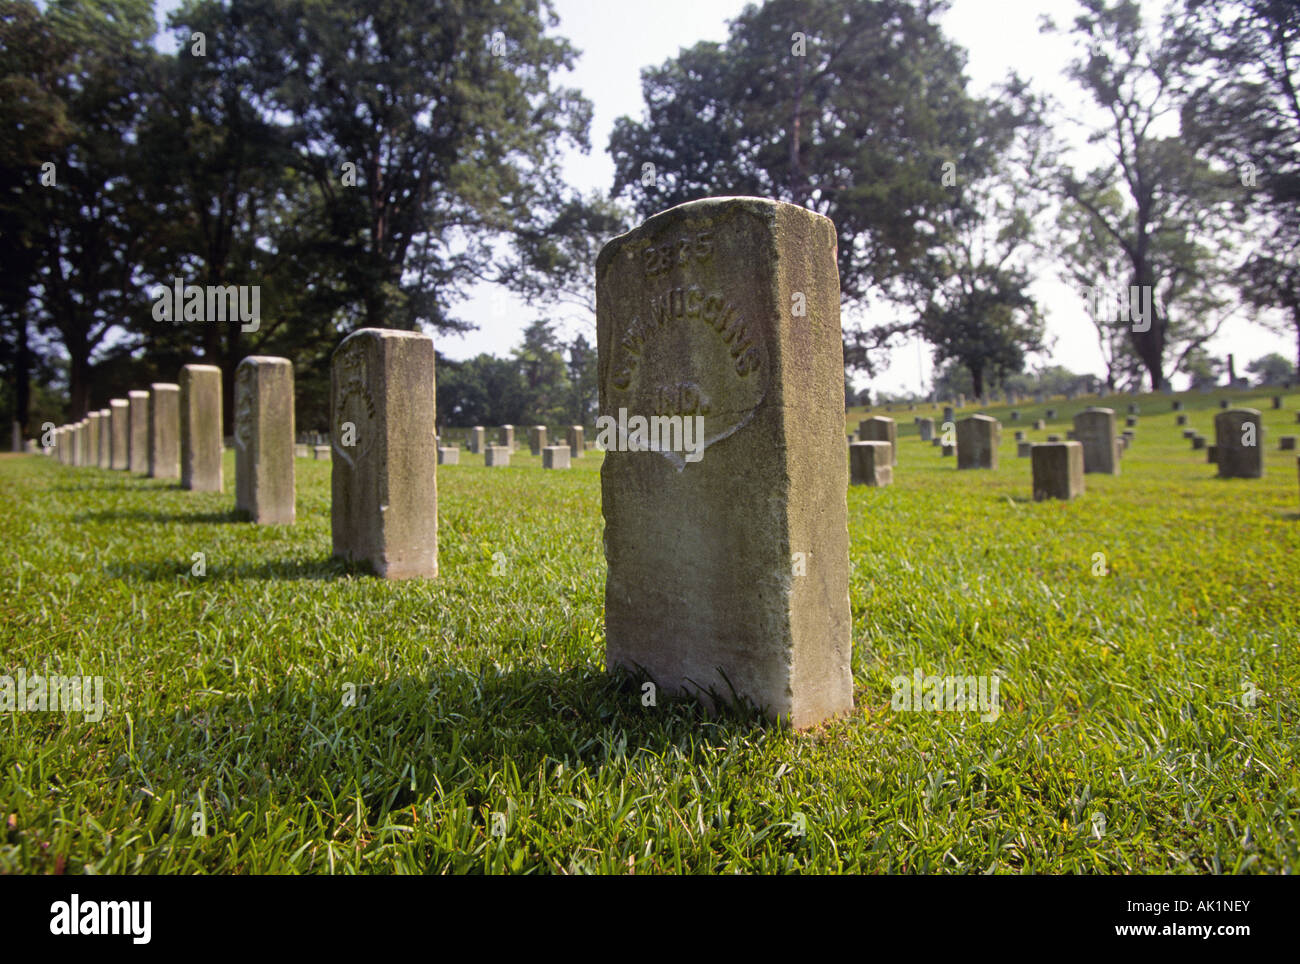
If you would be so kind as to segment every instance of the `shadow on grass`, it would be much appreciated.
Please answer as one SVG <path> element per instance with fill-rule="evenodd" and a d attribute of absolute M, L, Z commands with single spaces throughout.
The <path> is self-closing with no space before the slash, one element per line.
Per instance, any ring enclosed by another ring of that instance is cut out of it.
<path fill-rule="evenodd" d="M 486 824 L 490 801 L 475 788 L 490 787 L 492 773 L 513 772 L 526 782 L 563 764 L 566 770 L 600 771 L 610 765 L 635 768 L 640 755 L 680 754 L 688 767 L 700 762 L 718 746 L 740 744 L 779 731 L 750 706 L 723 705 L 714 710 L 697 698 L 659 694 L 655 706 L 643 706 L 643 681 L 623 672 L 611 674 L 591 664 L 567 669 L 527 667 L 478 674 L 455 668 L 368 685 L 343 669 L 306 686 L 293 683 L 252 699 L 232 694 L 195 712 L 153 717 L 137 737 L 167 755 L 169 766 L 188 767 L 195 763 L 170 749 L 192 744 L 196 727 L 203 729 L 203 768 L 247 784 L 227 789 L 250 797 L 267 792 L 298 795 L 333 808 L 339 799 L 360 793 L 372 821 L 458 786 L 470 786 L 464 800 Z"/>
<path fill-rule="evenodd" d="M 162 524 L 178 523 L 185 524 L 223 524 L 247 522 L 247 514 L 234 509 L 212 512 L 171 512 L 143 509 L 116 509 L 82 513 L 73 517 L 73 522 L 82 523 L 107 523 L 120 522 Z"/>
<path fill-rule="evenodd" d="M 205 575 L 192 578 L 197 585 L 246 580 L 323 580 L 347 577 L 373 577 L 372 571 L 367 564 L 347 562 L 332 556 L 314 559 L 289 559 L 228 565 L 209 559 Z M 109 576 L 129 581 L 172 581 L 190 577 L 193 563 L 189 560 L 176 559 L 147 562 L 137 562 L 108 567 L 106 571 Z"/>

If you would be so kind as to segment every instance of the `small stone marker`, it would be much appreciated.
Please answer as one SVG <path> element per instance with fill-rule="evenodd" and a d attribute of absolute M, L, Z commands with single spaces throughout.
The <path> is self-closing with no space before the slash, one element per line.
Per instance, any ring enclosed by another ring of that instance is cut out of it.
<path fill-rule="evenodd" d="M 996 469 L 998 465 L 998 448 L 1001 438 L 1001 426 L 998 420 L 987 415 L 975 414 L 957 422 L 957 469 Z"/>
<path fill-rule="evenodd" d="M 1222 478 L 1261 478 L 1264 473 L 1262 416 L 1259 410 L 1244 408 L 1219 413 L 1215 418 L 1215 431 L 1218 460 L 1218 475 Z"/>
<path fill-rule="evenodd" d="M 168 383 L 153 383 L 149 392 L 147 428 L 148 474 L 151 478 L 174 479 L 180 478 L 180 389 L 178 384 Z"/>
<path fill-rule="evenodd" d="M 1055 409 L 1048 409 L 1044 412 L 1046 420 L 1053 420 L 1057 417 L 1057 413 Z"/>
<path fill-rule="evenodd" d="M 1187 428 L 1183 431 L 1182 435 L 1185 439 L 1189 439 L 1194 437 L 1198 434 L 1196 430 L 1191 428 Z"/>
<path fill-rule="evenodd" d="M 1193 450 L 1200 450 L 1205 448 L 1206 442 L 1206 437 L 1196 433 L 1191 440 Z"/>
<path fill-rule="evenodd" d="M 580 425 L 569 426 L 566 438 L 567 443 L 571 449 L 571 458 L 577 458 L 582 456 L 585 450 L 584 433 L 584 427 Z"/>
<path fill-rule="evenodd" d="M 943 413 L 942 422 L 950 422 L 954 420 L 954 410 L 952 406 L 945 406 L 943 409 Z"/>
<path fill-rule="evenodd" d="M 1013 421 L 1018 421 L 1020 418 L 1020 412 L 1017 410 L 1013 410 L 1010 414 L 1010 419 Z"/>
<path fill-rule="evenodd" d="M 222 386 L 222 372 L 217 366 L 192 364 L 183 366 L 180 377 L 180 416 L 181 486 L 187 490 L 221 492 L 223 487 Z"/>
<path fill-rule="evenodd" d="M 130 428 L 129 403 L 128 399 L 111 399 L 110 404 L 110 431 L 111 447 L 110 468 L 114 470 L 129 470 L 129 434 Z"/>
<path fill-rule="evenodd" d="M 596 268 L 600 413 L 702 415 L 705 445 L 698 461 L 686 462 L 678 453 L 606 450 L 601 475 L 607 573 L 605 600 L 607 665 L 659 683 L 659 691 L 743 699 L 800 729 L 853 710 L 848 582 L 847 461 L 838 439 L 844 434 L 844 376 L 835 226 L 829 220 L 797 205 L 752 198 L 709 198 L 664 211 L 603 247 Z"/>
<path fill-rule="evenodd" d="M 536 456 L 541 455 L 543 449 L 548 448 L 548 428 L 544 425 L 530 427 L 529 434 L 530 455 Z"/>
<path fill-rule="evenodd" d="M 1187 415 L 1183 414 L 1179 414 L 1176 418 L 1176 426 L 1183 426 L 1187 425 Z"/>
<path fill-rule="evenodd" d="M 542 449 L 542 469 L 566 469 L 570 468 L 571 451 L 568 445 L 558 445 L 556 446 L 547 446 Z"/>
<path fill-rule="evenodd" d="M 471 454 L 483 454 L 486 445 L 485 432 L 485 428 L 481 426 L 477 426 L 470 429 L 468 440 L 468 447 Z"/>
<path fill-rule="evenodd" d="M 1071 500 L 1084 492 L 1084 446 L 1082 442 L 1068 441 L 1063 443 L 1033 445 L 1031 457 L 1032 464 L 1033 496 L 1035 500 L 1054 499 Z"/>
<path fill-rule="evenodd" d="M 939 440 L 935 439 L 941 445 L 941 457 L 954 456 L 956 453 L 956 443 L 943 443 Z"/>
<path fill-rule="evenodd" d="M 1125 423 L 1126 427 L 1132 428 L 1138 426 L 1138 421 L 1137 417 L 1133 416 L 1127 416 Z"/>
<path fill-rule="evenodd" d="M 1025 430 L 1016 430 L 1014 434 L 1014 440 L 1017 442 L 1025 441 L 1027 437 Z"/>
<path fill-rule="evenodd" d="M 1046 426 L 1046 421 L 1039 419 L 1041 420 L 1035 420 L 1033 424 L 1033 429 L 1036 431 L 1041 431 L 1045 430 Z"/>
<path fill-rule="evenodd" d="M 1172 404 L 1172 410 L 1176 412 L 1182 411 L 1183 407 L 1183 402 L 1176 400 Z"/>
<path fill-rule="evenodd" d="M 140 390 L 128 392 L 128 463 L 130 472 L 143 475 L 148 473 L 148 412 L 149 392 Z"/>
<path fill-rule="evenodd" d="M 111 469 L 112 458 L 111 451 L 112 440 L 111 423 L 111 408 L 104 408 L 99 410 L 100 420 L 99 419 L 100 429 L 97 462 L 98 467 L 102 469 Z"/>
<path fill-rule="evenodd" d="M 313 460 L 320 461 L 327 461 L 331 460 L 332 454 L 332 446 L 321 444 L 319 445 L 313 445 L 311 448 Z"/>
<path fill-rule="evenodd" d="M 1297 449 L 1297 436 L 1293 435 L 1280 436 L 1280 451 L 1291 451 Z"/>
<path fill-rule="evenodd" d="M 1119 474 L 1119 465 L 1116 455 L 1116 417 L 1113 409 L 1100 407 L 1090 407 L 1074 416 L 1075 433 L 1083 449 L 1084 469 L 1085 473 Z"/>
<path fill-rule="evenodd" d="M 98 466 L 102 416 L 97 410 L 87 414 L 87 450 L 83 455 L 83 464 L 90 467 Z"/>
<path fill-rule="evenodd" d="M 236 509 L 247 513 L 255 524 L 286 525 L 295 522 L 294 411 L 294 388 L 293 367 L 290 359 L 270 356 L 248 356 L 241 361 L 236 370 L 234 393 L 236 488 Z M 336 444 L 348 445 L 348 433 L 345 426 Z"/>
<path fill-rule="evenodd" d="M 438 465 L 459 465 L 459 447 L 440 447 L 438 450 Z"/>
<path fill-rule="evenodd" d="M 930 418 L 918 418 L 917 423 L 920 441 L 930 441 L 934 433 L 934 421 Z"/>
<path fill-rule="evenodd" d="M 503 445 L 488 445 L 485 451 L 485 467 L 508 467 L 510 463 L 510 449 Z"/>
<path fill-rule="evenodd" d="M 391 580 L 437 576 L 436 401 L 433 340 L 427 334 L 365 327 L 346 337 L 334 352 L 331 365 L 331 436 L 333 440 L 331 523 L 334 554 L 346 560 L 369 563 L 377 575 Z M 354 431 L 353 446 L 340 445 L 345 423 L 351 423 Z"/>
<path fill-rule="evenodd" d="M 1136 404 L 1128 404 L 1128 415 L 1135 416 L 1139 414 L 1139 406 Z"/>
<path fill-rule="evenodd" d="M 1030 457 L 1033 446 L 1032 442 L 1021 440 L 1017 440 L 1017 458 L 1025 458 Z"/>
<path fill-rule="evenodd" d="M 1063 441 L 1062 436 L 1058 434 L 1049 434 L 1047 437 L 1047 443 L 1058 443 Z"/>
<path fill-rule="evenodd" d="M 1278 410 L 1282 409 L 1283 405 L 1283 401 L 1281 396 L 1273 396 L 1272 399 L 1272 407 L 1274 410 Z"/>
<path fill-rule="evenodd" d="M 1219 408 L 1226 411 L 1229 407 L 1229 400 L 1225 399 L 1221 399 L 1219 402 Z"/>
<path fill-rule="evenodd" d="M 889 441 L 858 441 L 849 445 L 850 463 L 850 485 L 886 486 L 892 484 L 893 478 L 892 460 L 893 456 L 893 449 Z"/>
<path fill-rule="evenodd" d="M 1207 464 L 1217 464 L 1217 445 L 1207 445 Z"/>
<path fill-rule="evenodd" d="M 897 466 L 897 426 L 894 419 L 883 416 L 875 416 L 859 422 L 858 437 L 860 441 L 881 441 L 888 442 L 891 447 L 891 466 Z"/>
<path fill-rule="evenodd" d="M 515 431 L 514 426 L 506 424 L 501 426 L 498 430 L 498 443 L 512 453 L 515 445 Z"/>

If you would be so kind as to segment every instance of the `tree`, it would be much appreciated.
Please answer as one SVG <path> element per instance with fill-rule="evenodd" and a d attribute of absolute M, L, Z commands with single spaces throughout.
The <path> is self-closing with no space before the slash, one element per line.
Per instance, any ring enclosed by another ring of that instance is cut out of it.
<path fill-rule="evenodd" d="M 1246 366 L 1246 371 L 1256 377 L 1256 383 L 1261 386 L 1284 384 L 1293 380 L 1297 370 L 1295 366 L 1283 356 L 1277 353 L 1270 353 L 1254 360 Z"/>
<path fill-rule="evenodd" d="M 632 201 L 640 217 L 703 196 L 749 194 L 789 201 L 832 218 L 838 231 L 838 264 L 843 297 L 861 305 L 873 294 L 907 301 L 904 276 L 929 250 L 952 195 L 943 182 L 947 167 L 973 179 L 990 166 L 989 146 L 978 141 L 978 105 L 965 93 L 964 53 L 944 36 L 937 22 L 947 3 L 898 0 L 862 3 L 845 0 L 771 0 L 761 6 L 749 6 L 731 23 L 726 43 L 700 42 L 642 76 L 644 119 L 618 118 L 609 144 L 616 168 L 614 194 Z M 846 331 L 847 365 L 870 368 L 872 352 L 887 346 L 900 327 L 874 333 Z"/>
<path fill-rule="evenodd" d="M 1118 291 L 1136 290 L 1139 302 L 1149 307 L 1149 317 L 1131 318 L 1127 335 L 1155 390 L 1165 387 L 1167 356 L 1176 354 L 1175 369 L 1188 354 L 1210 339 L 1227 318 L 1224 290 L 1229 272 L 1217 253 L 1229 247 L 1228 181 L 1197 157 L 1182 137 L 1157 135 L 1161 125 L 1176 116 L 1180 102 L 1177 88 L 1179 47 L 1167 22 L 1158 39 L 1148 37 L 1139 5 L 1133 0 L 1079 0 L 1085 11 L 1075 19 L 1073 31 L 1082 45 L 1082 56 L 1071 64 L 1067 73 L 1111 118 L 1105 125 L 1090 132 L 1090 142 L 1106 144 L 1113 160 L 1080 176 L 1068 165 L 1059 169 L 1055 187 L 1061 197 L 1085 210 L 1123 256 L 1128 277 L 1110 280 L 1108 287 Z M 1121 204 L 1113 203 L 1117 189 Z"/>

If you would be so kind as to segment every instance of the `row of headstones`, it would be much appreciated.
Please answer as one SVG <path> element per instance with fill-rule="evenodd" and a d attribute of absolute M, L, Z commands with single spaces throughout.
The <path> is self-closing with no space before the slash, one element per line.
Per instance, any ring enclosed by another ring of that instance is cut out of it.
<path fill-rule="evenodd" d="M 179 383 L 155 383 L 147 390 L 128 391 L 128 398 L 111 399 L 108 407 L 89 413 L 85 419 L 54 428 L 51 447 L 43 450 L 64 465 L 128 471 L 161 479 L 180 479 L 183 488 L 204 491 L 221 489 L 220 370 L 214 366 L 190 365 L 183 367 Z M 206 417 L 215 393 L 215 429 Z M 39 451 L 34 439 L 28 443 L 28 451 Z"/>
<path fill-rule="evenodd" d="M 1115 412 L 1110 408 L 1091 407 L 1076 415 L 1067 441 L 1050 434 L 1046 443 L 1027 442 L 1023 432 L 1017 431 L 1018 457 L 1030 457 L 1034 500 L 1051 498 L 1069 500 L 1083 493 L 1085 473 L 1119 474 L 1121 454 L 1136 440 L 1137 415 L 1127 416 L 1124 434 L 1117 434 Z M 1259 478 L 1263 476 L 1262 415 L 1252 408 L 1220 412 L 1215 419 L 1216 443 L 1214 461 L 1222 478 Z M 849 439 L 850 484 L 881 486 L 893 484 L 893 468 L 897 466 L 897 428 L 894 419 L 877 415 L 859 422 L 858 440 Z M 932 419 L 917 418 L 920 439 L 941 447 L 943 455 L 956 455 L 957 469 L 997 469 L 1002 425 L 997 419 L 984 415 L 974 415 L 955 422 L 955 444 L 944 443 L 935 435 Z M 1296 449 L 1295 436 L 1283 437 L 1283 450 Z M 951 410 L 945 410 L 946 419 L 951 420 Z"/>
<path fill-rule="evenodd" d="M 543 469 L 569 469 L 572 458 L 581 458 L 585 450 L 584 427 L 580 425 L 570 426 L 567 431 L 566 445 L 548 445 L 548 427 L 541 424 L 529 428 L 529 449 L 533 456 L 542 456 Z M 497 430 L 497 445 L 486 444 L 486 429 L 481 426 L 472 427 L 467 434 L 467 449 L 472 454 L 483 454 L 485 467 L 502 467 L 510 465 L 510 455 L 515 449 L 515 425 L 502 425 Z M 459 448 L 454 446 L 443 446 L 439 437 L 438 464 L 459 464 Z"/>

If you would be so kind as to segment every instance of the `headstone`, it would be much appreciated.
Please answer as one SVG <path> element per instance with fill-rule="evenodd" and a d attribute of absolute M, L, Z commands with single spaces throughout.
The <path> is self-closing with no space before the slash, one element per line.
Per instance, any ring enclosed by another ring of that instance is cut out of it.
<path fill-rule="evenodd" d="M 293 363 L 287 358 L 268 356 L 247 356 L 237 366 L 234 391 L 236 510 L 246 512 L 255 524 L 286 525 L 295 522 L 294 405 Z M 356 449 L 357 438 L 343 424 L 333 445 Z"/>
<path fill-rule="evenodd" d="M 956 452 L 956 443 L 941 443 L 941 457 L 953 456 Z"/>
<path fill-rule="evenodd" d="M 26 454 L 39 454 L 39 448 L 36 439 L 27 439 L 25 443 L 25 448 L 24 450 Z"/>
<path fill-rule="evenodd" d="M 557 445 L 555 446 L 547 446 L 542 449 L 542 469 L 566 469 L 570 468 L 571 451 L 568 445 Z"/>
<path fill-rule="evenodd" d="M 1193 450 L 1200 450 L 1204 449 L 1207 441 L 1205 436 L 1204 436 L 1198 434 L 1193 436 L 1191 441 Z"/>
<path fill-rule="evenodd" d="M 1033 429 L 1036 431 L 1041 431 L 1045 430 L 1046 424 L 1045 420 L 1035 420 L 1033 424 Z"/>
<path fill-rule="evenodd" d="M 180 424 L 181 486 L 187 490 L 221 492 L 223 487 L 222 386 L 222 372 L 217 366 L 191 364 L 183 366 L 180 377 Z"/>
<path fill-rule="evenodd" d="M 514 432 L 514 425 L 502 425 L 498 431 L 498 443 L 510 452 L 513 452 L 515 443 Z"/>
<path fill-rule="evenodd" d="M 95 467 L 99 465 L 100 438 L 102 429 L 102 414 L 97 410 L 87 414 L 87 434 L 88 450 L 83 455 L 83 461 L 85 465 Z"/>
<path fill-rule="evenodd" d="M 88 443 L 86 437 L 86 428 L 82 421 L 73 424 L 74 449 L 73 466 L 82 467 L 86 464 L 86 455 L 88 451 Z"/>
<path fill-rule="evenodd" d="M 1229 407 L 1229 400 L 1225 399 L 1221 399 L 1219 403 L 1219 408 L 1226 411 Z"/>
<path fill-rule="evenodd" d="M 1059 443 L 1063 441 L 1062 436 L 1058 434 L 1050 434 L 1046 437 L 1048 443 Z"/>
<path fill-rule="evenodd" d="M 966 400 L 964 394 L 959 393 L 956 398 L 956 407 L 959 409 L 964 408 L 966 404 Z"/>
<path fill-rule="evenodd" d="M 1127 416 L 1125 423 L 1126 427 L 1135 428 L 1138 423 L 1137 417 L 1133 416 Z"/>
<path fill-rule="evenodd" d="M 1082 446 L 1085 473 L 1119 474 L 1119 465 L 1116 456 L 1116 417 L 1113 409 L 1100 407 L 1090 407 L 1074 416 L 1075 435 Z"/>
<path fill-rule="evenodd" d="M 1017 458 L 1025 458 L 1030 457 L 1033 446 L 1032 442 L 1021 440 L 1017 440 Z"/>
<path fill-rule="evenodd" d="M 1176 426 L 1183 426 L 1187 425 L 1188 418 L 1186 414 L 1180 414 L 1176 416 Z"/>
<path fill-rule="evenodd" d="M 1014 439 L 1017 443 L 1025 440 L 1027 436 L 1025 430 L 1016 430 L 1014 434 Z"/>
<path fill-rule="evenodd" d="M 485 450 L 485 467 L 508 467 L 510 463 L 510 449 L 503 445 L 488 445 Z"/>
<path fill-rule="evenodd" d="M 945 422 L 952 422 L 954 419 L 954 409 L 950 406 L 945 406 L 943 410 L 942 421 Z"/>
<path fill-rule="evenodd" d="M 149 392 L 147 428 L 147 470 L 150 478 L 175 479 L 180 478 L 180 389 L 178 384 L 166 383 L 153 383 Z"/>
<path fill-rule="evenodd" d="M 934 433 L 934 421 L 930 418 L 919 418 L 917 422 L 919 437 L 921 441 L 930 441 Z"/>
<path fill-rule="evenodd" d="M 584 427 L 580 425 L 569 426 L 567 432 L 566 441 L 570 448 L 572 458 L 577 458 L 582 456 L 585 450 L 584 431 Z"/>
<path fill-rule="evenodd" d="M 332 446 L 327 444 L 319 444 L 312 446 L 312 454 L 313 460 L 320 461 L 332 461 Z"/>
<path fill-rule="evenodd" d="M 1055 409 L 1048 409 L 1044 412 L 1046 420 L 1053 420 L 1057 417 L 1057 413 Z"/>
<path fill-rule="evenodd" d="M 858 437 L 860 441 L 884 441 L 889 443 L 891 447 L 891 465 L 897 466 L 897 426 L 894 419 L 883 416 L 875 416 L 859 422 Z"/>
<path fill-rule="evenodd" d="M 850 485 L 885 486 L 892 484 L 893 478 L 893 447 L 889 441 L 860 441 L 852 443 L 849 447 L 850 461 Z"/>
<path fill-rule="evenodd" d="M 485 428 L 481 426 L 475 426 L 469 430 L 468 441 L 468 445 L 469 451 L 473 454 L 483 454 L 486 445 Z"/>
<path fill-rule="evenodd" d="M 1272 407 L 1274 410 L 1278 410 L 1282 409 L 1283 405 L 1282 396 L 1273 396 L 1272 401 Z"/>
<path fill-rule="evenodd" d="M 143 475 L 148 473 L 148 408 L 149 392 L 141 390 L 128 391 L 128 463 L 130 472 Z"/>
<path fill-rule="evenodd" d="M 111 456 L 110 468 L 114 470 L 129 470 L 129 436 L 130 428 L 129 401 L 125 399 L 111 399 L 110 404 L 110 422 Z"/>
<path fill-rule="evenodd" d="M 530 454 L 536 456 L 541 454 L 543 449 L 548 448 L 548 428 L 544 425 L 530 427 L 529 434 Z"/>
<path fill-rule="evenodd" d="M 1182 433 L 1183 439 L 1189 439 L 1194 437 L 1198 434 L 1196 430 L 1191 428 L 1186 428 Z"/>
<path fill-rule="evenodd" d="M 439 465 L 459 465 L 459 453 L 460 449 L 457 447 L 439 447 L 437 459 Z"/>
<path fill-rule="evenodd" d="M 1136 404 L 1128 404 L 1128 416 L 1134 416 L 1139 414 L 1139 406 Z"/>
<path fill-rule="evenodd" d="M 1207 464 L 1217 464 L 1217 445 L 1209 445 L 1206 447 L 1207 455 Z"/>
<path fill-rule="evenodd" d="M 331 367 L 331 438 L 340 441 L 344 423 L 354 424 L 354 446 L 333 446 L 331 523 L 334 555 L 349 561 L 369 563 L 378 576 L 390 579 L 437 577 L 436 400 L 433 339 L 421 333 L 364 327 L 345 338 L 334 352 Z"/>
<path fill-rule="evenodd" d="M 297 444 L 295 447 L 295 458 L 305 459 L 312 458 L 312 447 L 306 444 Z"/>
<path fill-rule="evenodd" d="M 1020 418 L 1020 412 L 1017 410 L 1013 410 L 1010 414 L 1010 419 L 1013 421 L 1018 421 Z"/>
<path fill-rule="evenodd" d="M 710 401 L 704 413 L 704 451 L 689 463 L 675 453 L 607 450 L 601 470 L 607 576 L 605 602 L 607 665 L 658 682 L 660 694 L 684 691 L 746 701 L 800 729 L 853 709 L 848 581 L 847 461 L 839 442 L 844 426 L 844 380 L 835 225 L 801 206 L 752 198 L 711 198 L 664 211 L 604 247 L 598 259 L 596 279 L 601 417 L 659 413 L 661 397 L 686 384 Z M 789 308 L 797 292 L 807 314 L 792 318 Z"/>
<path fill-rule="evenodd" d="M 1183 407 L 1182 401 L 1176 400 L 1172 404 L 1172 409 L 1174 412 L 1178 412 L 1182 411 Z"/>
<path fill-rule="evenodd" d="M 97 466 L 102 469 L 110 469 L 112 464 L 111 408 L 103 408 L 99 410 L 100 420 L 100 430 L 97 457 Z"/>
<path fill-rule="evenodd" d="M 1070 500 L 1084 493 L 1084 444 L 1076 441 L 1067 441 L 1062 443 L 1033 445 L 1031 454 L 1033 495 L 1035 501 L 1050 499 Z"/>
<path fill-rule="evenodd" d="M 996 469 L 998 465 L 998 448 L 1001 438 L 1001 425 L 997 419 L 986 415 L 975 414 L 957 422 L 957 469 Z"/>
<path fill-rule="evenodd" d="M 1280 451 L 1292 451 L 1297 449 L 1297 436 L 1294 435 L 1280 436 Z"/>

